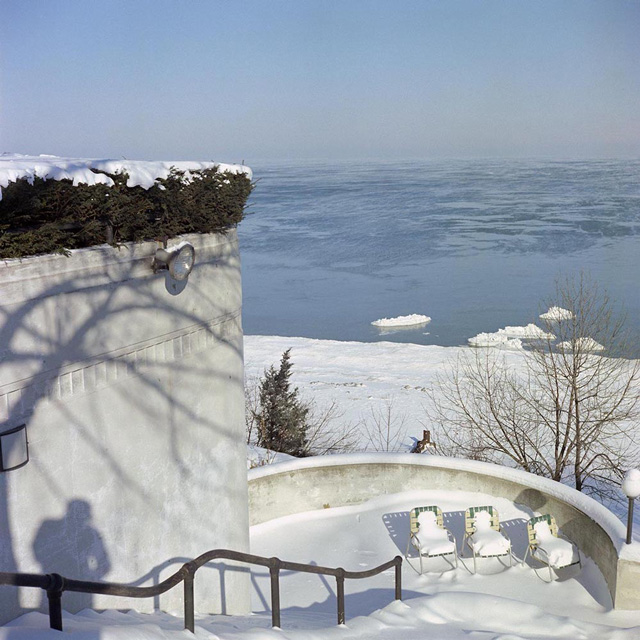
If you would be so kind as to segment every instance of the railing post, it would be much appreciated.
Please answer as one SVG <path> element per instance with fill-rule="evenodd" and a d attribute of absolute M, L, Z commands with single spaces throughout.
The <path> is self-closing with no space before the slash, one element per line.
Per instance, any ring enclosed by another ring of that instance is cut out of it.
<path fill-rule="evenodd" d="M 401 556 L 396 556 L 395 575 L 395 600 L 402 600 L 402 580 L 401 576 L 402 572 L 402 564 L 403 560 Z"/>
<path fill-rule="evenodd" d="M 49 616 L 50 628 L 63 632 L 61 599 L 64 588 L 64 578 L 58 574 L 54 573 L 49 575 L 50 582 L 47 591 L 47 595 L 49 606 Z"/>
<path fill-rule="evenodd" d="M 195 570 L 189 562 L 184 565 L 185 572 L 184 583 L 184 609 L 185 629 L 189 630 L 191 633 L 195 633 L 195 617 L 194 594 L 194 584 Z"/>
<path fill-rule="evenodd" d="M 281 562 L 277 557 L 272 557 L 270 562 L 271 594 L 272 620 L 272 627 L 281 627 L 280 611 L 279 573 Z"/>
<path fill-rule="evenodd" d="M 337 587 L 337 613 L 338 625 L 345 624 L 345 595 L 344 591 L 345 575 L 344 577 L 345 571 L 343 568 L 338 568 L 336 577 Z"/>

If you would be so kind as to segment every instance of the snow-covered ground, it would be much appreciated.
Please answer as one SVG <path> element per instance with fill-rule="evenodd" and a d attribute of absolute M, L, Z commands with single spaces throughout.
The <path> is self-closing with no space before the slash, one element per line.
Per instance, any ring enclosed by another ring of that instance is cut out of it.
<path fill-rule="evenodd" d="M 346 626 L 336 627 L 335 583 L 331 578 L 283 572 L 281 582 L 282 630 L 270 629 L 268 572 L 258 567 L 252 574 L 253 615 L 244 617 L 204 616 L 196 620 L 196 637 L 226 640 L 265 640 L 276 638 L 298 640 L 370 639 L 505 640 L 556 638 L 560 639 L 637 640 L 640 636 L 640 612 L 613 611 L 605 582 L 593 562 L 587 558 L 581 571 L 575 566 L 559 572 L 559 580 L 546 584 L 547 572 L 516 564 L 509 569 L 497 559 L 479 560 L 479 574 L 471 575 L 473 564 L 468 551 L 456 571 L 443 558 L 427 559 L 425 575 L 418 575 L 418 558 L 412 557 L 403 567 L 403 602 L 393 602 L 393 570 L 372 578 L 346 582 Z M 342 422 L 356 424 L 391 406 L 395 427 L 406 432 L 402 440 L 405 449 L 430 426 L 424 422 L 425 391 L 462 349 L 394 343 L 355 343 L 267 336 L 245 336 L 245 361 L 247 377 L 257 379 L 269 365 L 278 363 L 284 350 L 291 348 L 294 384 L 320 407 L 336 402 L 343 411 Z M 494 504 L 517 556 L 523 558 L 526 542 L 524 522 L 532 513 L 501 498 L 457 491 L 449 491 L 419 491 L 380 497 L 360 505 L 297 514 L 252 527 L 251 534 L 252 553 L 355 570 L 373 568 L 406 550 L 409 510 L 417 505 L 438 504 L 445 513 L 445 524 L 462 542 L 464 509 L 472 505 Z M 101 614 L 89 610 L 64 618 L 65 633 L 78 640 L 153 640 L 194 637 L 183 629 L 183 619 L 164 613 L 149 615 L 109 611 Z M 31 640 L 64 637 L 48 628 L 48 617 L 33 612 L 0 629 L 0 640 Z M 264 454 L 252 446 L 248 466 L 259 464 Z M 524 354 L 508 350 L 503 355 L 516 367 Z"/>
<path fill-rule="evenodd" d="M 244 336 L 245 364 L 246 380 L 257 380 L 271 364 L 277 365 L 284 351 L 291 347 L 292 380 L 306 399 L 313 400 L 320 409 L 335 402 L 342 415 L 340 419 L 345 425 L 357 425 L 367 421 L 371 427 L 375 419 L 387 418 L 389 407 L 393 428 L 400 431 L 405 451 L 412 445 L 412 437 L 422 438 L 422 429 L 432 428 L 426 421 L 425 410 L 428 389 L 435 380 L 465 348 L 383 342 L 364 343 L 271 336 Z M 509 364 L 518 367 L 524 355 L 516 351 L 505 351 L 504 356 Z M 366 433 L 360 429 L 362 449 L 367 445 Z"/>
<path fill-rule="evenodd" d="M 419 575 L 419 561 L 413 554 L 403 566 L 403 602 L 394 602 L 394 570 L 367 579 L 346 581 L 346 626 L 336 627 L 335 580 L 323 576 L 286 572 L 281 573 L 282 630 L 270 629 L 269 571 L 259 568 L 252 572 L 253 615 L 244 617 L 202 616 L 196 619 L 196 638 L 228 640 L 268 640 L 274 638 L 297 640 L 369 639 L 400 640 L 423 638 L 438 640 L 478 640 L 557 639 L 629 640 L 640 638 L 640 612 L 613 611 L 605 582 L 592 561 L 584 558 L 582 569 L 572 567 L 559 571 L 557 581 L 546 583 L 547 571 L 516 563 L 508 569 L 508 561 L 492 558 L 478 560 L 478 574 L 472 575 L 473 563 L 467 548 L 457 570 L 444 558 L 425 559 L 425 574 Z M 453 491 L 415 491 L 380 497 L 360 505 L 328 509 L 293 515 L 251 527 L 252 553 L 357 571 L 370 569 L 406 551 L 409 510 L 418 505 L 439 504 L 445 513 L 445 525 L 462 543 L 466 507 L 488 503 L 496 507 L 515 554 L 523 558 L 526 545 L 525 522 L 533 513 L 501 498 L 481 494 Z M 152 640 L 194 637 L 182 630 L 182 617 L 161 613 L 149 615 L 118 612 L 97 613 L 90 611 L 64 617 L 65 632 L 77 640 Z M 64 637 L 47 628 L 47 617 L 36 613 L 27 615 L 0 629 L 0 640 L 31 640 Z"/>
<path fill-rule="evenodd" d="M 272 451 L 251 444 L 247 446 L 247 468 L 250 469 L 267 465 L 293 460 L 297 459 L 292 456 L 283 453 Z"/>
<path fill-rule="evenodd" d="M 459 355 L 473 347 L 450 347 L 384 342 L 362 343 L 273 336 L 244 336 L 246 378 L 255 382 L 270 365 L 278 363 L 284 351 L 291 347 L 292 379 L 304 398 L 314 401 L 320 411 L 334 403 L 341 417 L 337 420 L 345 429 L 353 425 L 358 439 L 358 450 L 373 449 L 369 433 L 389 423 L 392 432 L 389 439 L 398 451 L 408 451 L 416 439 L 421 439 L 424 429 L 432 430 L 432 441 L 438 444 L 438 434 L 426 417 L 425 409 L 429 401 L 427 391 L 435 381 L 438 374 L 445 372 Z M 525 354 L 523 350 L 501 349 L 500 355 L 510 367 L 521 367 Z M 626 524 L 626 497 L 621 504 L 606 504 Z M 634 518 L 634 538 L 640 539 L 640 509 L 636 508 Z M 381 440 L 377 437 L 372 444 L 380 445 Z"/>

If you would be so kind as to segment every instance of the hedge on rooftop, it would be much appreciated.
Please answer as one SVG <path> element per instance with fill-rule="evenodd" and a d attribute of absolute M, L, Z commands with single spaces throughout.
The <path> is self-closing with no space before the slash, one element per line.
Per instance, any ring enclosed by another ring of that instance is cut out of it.
<path fill-rule="evenodd" d="M 158 178 L 152 188 L 127 187 L 128 173 L 107 174 L 114 182 L 114 186 L 81 184 L 74 186 L 71 180 L 20 179 L 3 188 L 0 203 L 0 258 L 16 258 L 47 253 L 67 253 L 72 249 L 108 243 L 116 246 L 120 243 L 167 239 L 181 234 L 224 232 L 241 221 L 252 186 L 250 179 L 243 173 L 218 172 L 215 167 L 186 173 L 173 168 L 166 179 Z"/>

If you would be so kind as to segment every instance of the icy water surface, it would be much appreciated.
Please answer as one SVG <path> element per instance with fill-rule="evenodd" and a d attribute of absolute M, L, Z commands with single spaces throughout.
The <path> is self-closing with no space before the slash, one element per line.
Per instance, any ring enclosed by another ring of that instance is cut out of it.
<path fill-rule="evenodd" d="M 243 268 L 244 305 L 243 320 L 245 333 L 366 341 L 385 340 L 456 346 L 480 332 L 533 321 L 552 293 L 556 277 L 586 271 L 626 307 L 631 325 L 640 329 L 640 160 L 563 161 L 479 160 L 469 161 L 361 162 L 252 164 L 257 185 L 251 198 L 250 214 L 239 227 Z M 426 327 L 384 333 L 369 324 L 376 319 L 418 313 L 433 319 Z"/>

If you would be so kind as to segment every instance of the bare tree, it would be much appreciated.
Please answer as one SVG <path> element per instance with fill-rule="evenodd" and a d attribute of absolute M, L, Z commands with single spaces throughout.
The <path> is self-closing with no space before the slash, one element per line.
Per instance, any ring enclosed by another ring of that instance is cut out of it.
<path fill-rule="evenodd" d="M 259 386 L 260 388 L 260 377 L 255 376 L 245 377 L 244 385 L 245 395 L 245 410 L 246 440 L 247 444 L 253 444 L 256 439 L 256 435 L 258 427 L 256 415 L 259 413 L 260 401 Z"/>
<path fill-rule="evenodd" d="M 612 497 L 616 491 L 611 483 L 619 479 L 625 469 L 637 463 L 638 450 L 635 433 L 640 412 L 640 360 L 628 358 L 633 352 L 624 330 L 624 317 L 614 315 L 611 301 L 587 276 L 558 282 L 555 300 L 556 314 L 542 314 L 541 321 L 546 337 L 531 343 L 521 355 L 523 367 L 514 367 L 507 355 L 486 351 L 463 352 L 432 389 L 429 415 L 440 427 L 445 451 L 451 454 L 512 465 L 558 481 L 571 481 L 579 491 Z"/>
<path fill-rule="evenodd" d="M 343 422 L 343 413 L 334 399 L 328 407 L 320 407 L 314 402 L 310 402 L 309 427 L 307 434 L 308 443 L 307 447 L 308 455 L 325 455 L 335 453 L 345 453 L 356 449 L 360 425 Z"/>
<path fill-rule="evenodd" d="M 397 413 L 393 398 L 386 398 L 383 407 L 372 407 L 368 416 L 362 420 L 362 427 L 367 439 L 367 449 L 386 452 L 396 452 L 403 449 L 403 443 L 407 435 L 407 430 L 405 426 L 406 415 Z"/>

